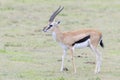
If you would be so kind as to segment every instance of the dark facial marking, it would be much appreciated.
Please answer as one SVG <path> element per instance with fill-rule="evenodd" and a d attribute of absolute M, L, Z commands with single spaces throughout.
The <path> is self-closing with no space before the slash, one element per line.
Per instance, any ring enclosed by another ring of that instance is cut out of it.
<path fill-rule="evenodd" d="M 43 30 L 45 33 L 45 28 L 47 27 L 44 27 Z"/>
<path fill-rule="evenodd" d="M 49 25 L 49 28 L 48 26 L 47 30 L 51 28 L 53 25 Z"/>
<path fill-rule="evenodd" d="M 84 42 L 90 38 L 90 35 L 87 36 L 73 43 L 72 46 L 76 45 L 75 44 Z"/>

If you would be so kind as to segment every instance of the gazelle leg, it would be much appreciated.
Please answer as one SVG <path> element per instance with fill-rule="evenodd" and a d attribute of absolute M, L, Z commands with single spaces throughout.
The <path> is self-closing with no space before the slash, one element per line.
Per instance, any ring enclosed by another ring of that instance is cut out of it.
<path fill-rule="evenodd" d="M 62 58 L 62 62 L 60 71 L 63 71 L 64 65 L 64 59 L 66 55 L 66 50 L 64 50 L 63 53 Z"/>
<path fill-rule="evenodd" d="M 96 64 L 95 73 L 99 73 L 100 72 L 101 60 L 101 55 L 99 51 L 91 45 L 90 46 L 91 50 L 95 53 L 96 57 Z"/>
<path fill-rule="evenodd" d="M 102 58 L 101 54 L 98 50 L 97 48 L 96 51 L 97 55 L 96 53 L 97 61 L 97 68 L 96 73 L 99 73 L 100 72 L 100 68 L 102 64 Z"/>
<path fill-rule="evenodd" d="M 74 69 L 74 73 L 76 73 L 76 67 L 74 61 L 73 50 L 74 52 L 73 48 L 70 48 L 70 52 L 72 61 L 73 69 Z"/>

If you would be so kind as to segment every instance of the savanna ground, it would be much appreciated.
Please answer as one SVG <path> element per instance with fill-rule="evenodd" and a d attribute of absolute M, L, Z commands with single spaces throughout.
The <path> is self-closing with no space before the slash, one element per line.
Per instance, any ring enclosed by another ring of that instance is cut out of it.
<path fill-rule="evenodd" d="M 120 80 L 120 0 L 0 0 L 0 80 Z M 75 52 L 75 60 L 77 68 L 77 73 L 75 74 L 71 73 L 73 72 L 69 54 L 66 57 L 65 65 L 68 69 L 68 71 L 64 72 L 60 72 L 59 69 L 60 69 L 61 61 L 62 50 L 54 40 L 53 42 L 51 35 L 48 33 L 43 33 L 42 31 L 43 27 L 47 25 L 47 23 L 48 19 L 51 14 L 59 5 L 61 5 L 65 7 L 61 14 L 56 18 L 62 21 L 61 22 L 60 26 L 63 31 L 67 31 L 79 29 L 90 28 L 94 28 L 100 30 L 103 34 L 103 40 L 105 45 L 105 49 L 99 48 L 102 53 L 103 57 L 103 64 L 101 68 L 101 73 L 97 74 L 94 74 L 95 61 L 95 57 L 92 53 L 89 48 L 83 49 L 77 49 Z"/>

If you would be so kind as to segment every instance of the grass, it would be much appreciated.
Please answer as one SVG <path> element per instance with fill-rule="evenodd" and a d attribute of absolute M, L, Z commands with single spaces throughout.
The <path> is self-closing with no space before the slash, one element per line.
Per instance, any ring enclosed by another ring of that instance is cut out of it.
<path fill-rule="evenodd" d="M 119 13 L 120 9 L 119 0 L 91 0 L 93 1 L 87 0 L 33 0 L 0 0 L 0 80 L 119 80 L 120 78 L 120 49 L 120 33 L 119 35 L 120 27 L 120 18 Z M 99 48 L 100 50 L 103 54 L 103 63 L 102 67 L 101 72 L 100 74 L 94 74 L 95 61 L 95 57 L 91 53 L 91 52 L 88 48 L 84 49 L 77 49 L 75 52 L 75 60 L 77 68 L 77 73 L 75 74 L 72 73 L 72 65 L 71 63 L 69 53 L 67 57 L 66 55 L 65 66 L 70 70 L 66 72 L 61 72 L 59 71 L 61 63 L 61 59 L 62 51 L 61 47 L 54 41 L 52 39 L 51 34 L 47 33 L 47 34 L 42 32 L 43 27 L 47 25 L 47 21 L 52 12 L 56 9 L 59 5 L 61 5 L 65 7 L 65 8 L 59 16 L 57 16 L 57 20 L 61 20 L 61 22 L 60 26 L 63 31 L 67 31 L 79 29 L 90 28 L 94 28 L 100 30 L 103 34 L 103 41 L 105 45 L 105 49 Z M 81 56 L 79 57 L 76 56 Z"/>

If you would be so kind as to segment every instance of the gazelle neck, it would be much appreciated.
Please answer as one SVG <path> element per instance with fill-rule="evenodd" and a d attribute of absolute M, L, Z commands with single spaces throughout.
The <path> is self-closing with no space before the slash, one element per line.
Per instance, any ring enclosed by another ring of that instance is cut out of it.
<path fill-rule="evenodd" d="M 63 35 L 60 29 L 58 28 L 60 27 L 55 27 L 52 33 L 53 39 L 56 41 L 61 42 L 62 40 Z"/>

